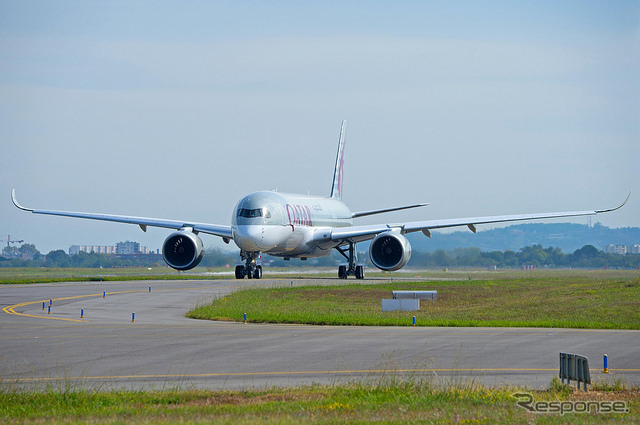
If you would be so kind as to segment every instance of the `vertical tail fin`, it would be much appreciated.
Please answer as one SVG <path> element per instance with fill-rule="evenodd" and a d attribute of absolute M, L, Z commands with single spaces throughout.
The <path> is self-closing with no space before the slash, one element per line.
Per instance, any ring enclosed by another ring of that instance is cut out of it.
<path fill-rule="evenodd" d="M 335 167 L 334 172 L 333 180 L 330 197 L 337 199 L 342 199 L 343 179 L 344 146 L 345 145 L 346 127 L 346 122 L 347 121 L 343 120 L 341 126 Z"/>

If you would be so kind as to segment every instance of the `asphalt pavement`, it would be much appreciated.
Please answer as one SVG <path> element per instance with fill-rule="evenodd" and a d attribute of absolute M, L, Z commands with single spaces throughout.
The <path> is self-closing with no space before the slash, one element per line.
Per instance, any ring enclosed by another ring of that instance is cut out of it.
<path fill-rule="evenodd" d="M 29 285 L 0 285 L 0 386 L 6 389 L 61 387 L 97 389 L 166 389 L 183 388 L 234 389 L 341 383 L 355 381 L 381 382 L 391 379 L 420 379 L 446 385 L 451 383 L 496 386 L 506 384 L 537 389 L 545 388 L 558 373 L 560 352 L 581 354 L 589 357 L 592 379 L 596 381 L 621 381 L 631 385 L 640 385 L 640 331 L 510 328 L 365 327 L 255 324 L 193 320 L 185 317 L 186 312 L 196 306 L 244 287 L 290 285 L 290 280 L 217 280 L 61 283 Z M 336 279 L 295 279 L 294 285 L 342 283 Z M 607 353 L 610 374 L 602 372 L 602 356 Z"/>

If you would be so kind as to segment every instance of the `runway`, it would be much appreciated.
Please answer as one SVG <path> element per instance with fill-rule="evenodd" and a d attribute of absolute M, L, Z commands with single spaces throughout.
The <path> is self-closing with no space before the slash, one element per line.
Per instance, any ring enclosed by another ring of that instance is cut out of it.
<path fill-rule="evenodd" d="M 206 388 L 211 389 L 230 389 L 336 383 L 358 380 L 379 382 L 389 379 L 419 378 L 440 383 L 478 383 L 491 386 L 507 384 L 544 389 L 558 373 L 558 352 L 582 354 L 589 357 L 593 381 L 612 381 L 619 379 L 629 385 L 640 385 L 640 331 L 501 328 L 351 327 L 291 325 L 272 325 L 201 321 L 184 318 L 184 314 L 193 307 L 245 287 L 289 285 L 289 280 L 221 280 L 103 282 L 24 285 L 1 285 L 0 342 L 0 386 L 6 389 L 60 387 L 114 389 Z M 609 355 L 609 374 L 602 374 L 602 355 Z M 295 285 L 318 284 L 317 279 L 298 280 Z M 326 279 L 321 282 L 330 285 L 334 280 Z M 53 305 L 48 315 L 49 299 Z"/>

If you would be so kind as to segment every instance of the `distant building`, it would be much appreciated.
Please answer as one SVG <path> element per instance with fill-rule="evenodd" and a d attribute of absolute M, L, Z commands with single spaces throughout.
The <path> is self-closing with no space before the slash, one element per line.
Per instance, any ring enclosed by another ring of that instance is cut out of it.
<path fill-rule="evenodd" d="M 129 241 L 124 242 L 120 242 L 115 245 L 110 246 L 98 245 L 74 245 L 69 248 L 69 255 L 76 255 L 81 252 L 88 253 L 109 254 L 124 255 L 149 254 L 153 253 L 148 247 L 138 244 L 140 243 Z"/>
<path fill-rule="evenodd" d="M 610 244 L 602 248 L 605 253 L 618 254 L 623 255 L 629 253 L 636 254 L 640 254 L 640 244 L 636 244 L 632 246 Z"/>
<path fill-rule="evenodd" d="M 87 253 L 110 254 L 116 254 L 116 246 L 109 246 L 87 245 L 74 245 L 69 248 L 69 255 L 76 255 L 82 252 Z"/>
<path fill-rule="evenodd" d="M 116 254 L 121 255 L 131 255 L 136 254 L 140 252 L 140 244 L 136 242 L 128 241 L 124 242 L 120 242 L 116 244 Z"/>

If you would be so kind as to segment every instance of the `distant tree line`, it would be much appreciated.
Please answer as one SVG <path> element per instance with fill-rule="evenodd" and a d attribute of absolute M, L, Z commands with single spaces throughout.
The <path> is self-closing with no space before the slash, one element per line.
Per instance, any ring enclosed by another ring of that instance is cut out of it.
<path fill-rule="evenodd" d="M 552 247 L 544 248 L 538 244 L 525 247 L 516 252 L 510 250 L 485 252 L 478 248 L 460 248 L 452 250 L 438 250 L 431 252 L 413 252 L 408 267 L 436 268 L 449 267 L 518 268 L 525 266 L 560 268 L 640 268 L 640 254 L 610 254 L 599 250 L 591 245 L 586 245 L 570 254 L 563 253 L 561 249 Z M 68 255 L 64 250 L 54 250 L 43 256 L 32 244 L 24 244 L 13 253 L 14 257 L 0 257 L 0 267 L 67 267 L 84 268 L 137 267 L 156 267 L 165 265 L 161 255 L 157 254 L 123 255 L 88 253 L 82 252 L 76 255 Z M 334 251 L 334 255 L 302 261 L 298 260 L 286 261 L 280 258 L 264 256 L 263 261 L 272 267 L 307 266 L 333 267 L 346 261 Z M 215 249 L 207 250 L 200 265 L 204 267 L 220 267 L 237 264 L 240 260 L 237 253 Z M 359 253 L 359 259 L 365 264 L 369 263 L 368 253 Z"/>
<path fill-rule="evenodd" d="M 23 244 L 22 246 L 3 249 L 0 259 L 0 267 L 56 267 L 91 268 L 132 267 L 149 267 L 166 266 L 161 254 L 146 254 L 124 255 L 91 253 L 81 252 L 75 255 L 69 255 L 63 250 L 54 250 L 45 255 L 41 254 L 33 244 Z M 201 265 L 207 267 L 222 266 L 235 263 L 237 255 L 217 250 L 207 250 Z"/>
<path fill-rule="evenodd" d="M 26 259 L 21 257 L 15 258 L 10 258 L 0 257 L 0 267 L 58 267 L 91 268 L 132 267 L 146 267 L 164 265 L 161 255 L 156 254 L 124 255 L 99 254 L 95 253 L 86 253 L 82 252 L 76 255 L 69 255 L 63 250 L 54 250 L 45 255 L 38 254 L 34 255 L 32 259 Z"/>
<path fill-rule="evenodd" d="M 535 244 L 521 249 L 517 252 L 511 250 L 484 252 L 477 248 L 460 248 L 448 251 L 440 250 L 427 253 L 419 252 L 413 252 L 409 266 L 430 268 L 439 267 L 478 267 L 519 268 L 523 266 L 534 266 L 538 268 L 546 267 L 555 268 L 640 268 L 640 254 L 610 254 L 599 250 L 591 245 L 586 245 L 570 254 L 565 254 L 558 248 L 549 247 L 544 249 L 541 245 Z"/>

